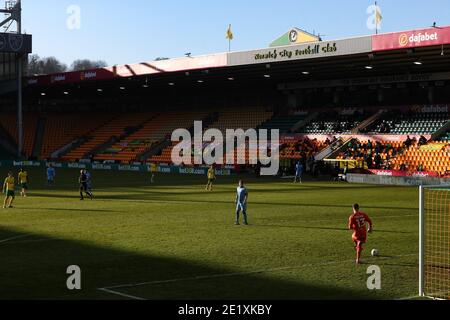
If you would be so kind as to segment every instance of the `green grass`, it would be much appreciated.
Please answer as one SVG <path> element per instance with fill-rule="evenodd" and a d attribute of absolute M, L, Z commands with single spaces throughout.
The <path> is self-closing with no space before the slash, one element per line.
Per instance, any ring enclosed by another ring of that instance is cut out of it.
<path fill-rule="evenodd" d="M 0 210 L 0 299 L 126 299 L 119 295 L 97 290 L 101 288 L 131 284 L 111 290 L 119 293 L 147 299 L 389 299 L 413 296 L 417 293 L 418 257 L 418 198 L 416 188 L 373 186 L 311 181 L 298 185 L 275 178 L 248 179 L 250 226 L 234 226 L 234 199 L 237 178 L 218 178 L 214 192 L 204 192 L 205 177 L 158 175 L 156 185 L 149 185 L 149 175 L 136 173 L 94 171 L 95 200 L 79 201 L 77 190 L 77 172 L 73 170 L 58 170 L 56 187 L 45 188 L 43 171 L 31 170 L 30 196 L 25 199 L 17 198 L 14 209 Z M 374 219 L 375 229 L 364 252 L 365 264 L 357 267 L 354 263 L 355 255 L 350 233 L 345 227 L 355 201 Z M 77 264 L 82 270 L 82 291 L 69 291 L 66 287 L 66 267 Z M 371 264 L 380 266 L 382 273 L 382 290 L 368 291 L 366 270 Z M 382 256 L 378 258 L 369 257 L 371 248 L 378 248 Z"/>

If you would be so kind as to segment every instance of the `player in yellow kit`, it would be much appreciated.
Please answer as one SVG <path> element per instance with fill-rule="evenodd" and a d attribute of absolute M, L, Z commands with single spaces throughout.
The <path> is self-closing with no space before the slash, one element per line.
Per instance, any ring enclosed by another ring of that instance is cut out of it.
<path fill-rule="evenodd" d="M 151 177 L 151 184 L 154 184 L 155 180 L 156 173 L 158 172 L 158 167 L 156 163 L 151 163 L 150 167 Z"/>
<path fill-rule="evenodd" d="M 216 179 L 215 170 L 213 166 L 211 166 L 208 170 L 207 177 L 208 175 L 208 181 L 206 187 L 206 191 L 212 191 L 213 185 L 214 180 Z"/>
<path fill-rule="evenodd" d="M 8 175 L 5 180 L 3 186 L 3 192 L 5 195 L 4 201 L 3 208 L 13 208 L 12 204 L 15 198 L 15 192 L 14 194 L 15 186 L 15 179 L 12 172 L 9 172 Z"/>
<path fill-rule="evenodd" d="M 29 180 L 27 171 L 26 171 L 22 168 L 21 168 L 18 175 L 18 181 L 21 187 L 21 190 L 20 195 L 23 197 L 27 197 L 28 186 Z"/>

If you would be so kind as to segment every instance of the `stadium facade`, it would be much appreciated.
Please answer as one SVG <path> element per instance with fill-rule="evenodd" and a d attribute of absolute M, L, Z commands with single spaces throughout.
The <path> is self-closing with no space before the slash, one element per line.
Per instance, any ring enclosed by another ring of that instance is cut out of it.
<path fill-rule="evenodd" d="M 380 70 L 381 63 L 389 64 L 388 54 L 396 54 L 399 63 L 427 59 L 421 62 L 425 65 L 421 68 L 408 68 L 418 74 L 425 71 L 433 71 L 437 64 L 444 66 L 450 54 L 444 55 L 450 44 L 450 27 L 439 27 L 430 29 L 416 30 L 338 40 L 316 42 L 274 47 L 249 51 L 224 53 L 193 57 L 187 57 L 118 66 L 85 71 L 33 77 L 28 80 L 28 86 L 46 86 L 58 84 L 80 83 L 88 81 L 94 81 L 111 80 L 120 78 L 139 77 L 145 76 L 149 79 L 153 76 L 162 74 L 183 72 L 207 69 L 230 69 L 236 67 L 243 67 L 234 71 L 238 75 L 247 71 L 244 67 L 257 66 L 264 64 L 276 64 L 286 62 L 295 62 L 306 70 L 311 69 L 316 69 L 314 64 L 322 61 L 339 66 L 340 59 L 346 58 L 347 64 L 356 64 L 360 62 L 362 56 L 366 57 L 365 66 L 374 66 L 372 73 L 380 74 L 387 69 Z M 398 64 L 398 68 L 391 69 L 392 64 L 388 66 L 390 73 L 401 75 L 403 70 Z M 362 70 L 354 70 L 353 74 L 368 75 Z M 326 76 L 331 79 L 334 75 L 330 74 Z M 313 63 L 312 59 L 321 59 Z M 428 61 L 434 64 L 425 64 Z M 345 77 L 347 73 L 340 76 Z"/>

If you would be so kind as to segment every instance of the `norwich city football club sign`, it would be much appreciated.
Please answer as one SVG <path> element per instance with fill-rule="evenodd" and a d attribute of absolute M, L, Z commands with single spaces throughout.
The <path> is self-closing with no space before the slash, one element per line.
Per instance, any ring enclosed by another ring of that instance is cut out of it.
<path fill-rule="evenodd" d="M 318 41 L 311 43 L 283 46 L 245 52 L 240 52 L 230 53 L 228 56 L 228 66 L 247 65 L 261 63 L 266 63 L 296 60 L 331 57 L 363 53 L 370 53 L 372 49 L 372 39 L 369 35 L 368 37 L 362 37 L 345 40 L 331 41 Z M 294 40 L 296 36 L 292 34 L 289 36 Z"/>
<path fill-rule="evenodd" d="M 262 60 L 267 60 L 269 59 L 276 60 L 279 58 L 289 58 L 287 59 L 297 58 L 303 56 L 311 56 L 329 53 L 337 52 L 338 48 L 336 42 L 332 43 L 326 43 L 326 45 L 318 44 L 313 45 L 309 45 L 305 48 L 301 48 L 293 50 L 284 49 L 280 50 L 275 49 L 264 53 L 256 53 L 254 57 L 255 61 Z"/>

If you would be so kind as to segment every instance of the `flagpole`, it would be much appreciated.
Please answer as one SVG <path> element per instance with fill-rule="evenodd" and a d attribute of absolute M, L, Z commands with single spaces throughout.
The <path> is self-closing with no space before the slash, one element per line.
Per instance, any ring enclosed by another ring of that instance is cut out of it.
<path fill-rule="evenodd" d="M 232 26 L 233 25 L 229 24 L 228 29 L 226 35 L 226 40 L 227 38 L 229 42 L 228 45 L 228 51 L 231 52 L 231 43 L 234 38 L 232 30 Z"/>
<path fill-rule="evenodd" d="M 376 29 L 375 27 L 376 31 L 376 35 L 378 35 L 378 8 L 377 1 L 375 1 L 375 6 L 376 14 L 375 19 Z"/>
<path fill-rule="evenodd" d="M 231 42 L 232 38 L 231 34 L 232 34 L 231 28 L 231 24 L 230 23 L 228 29 L 227 33 L 227 37 L 229 41 L 229 50 L 227 51 L 231 52 Z"/>
<path fill-rule="evenodd" d="M 378 4 L 375 0 L 375 34 L 378 34 Z"/>

